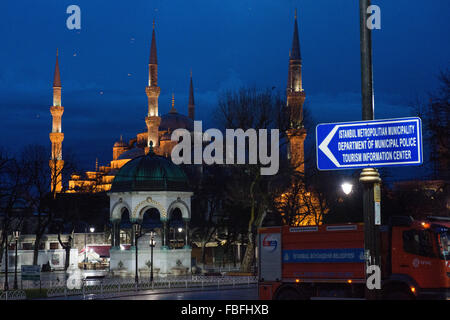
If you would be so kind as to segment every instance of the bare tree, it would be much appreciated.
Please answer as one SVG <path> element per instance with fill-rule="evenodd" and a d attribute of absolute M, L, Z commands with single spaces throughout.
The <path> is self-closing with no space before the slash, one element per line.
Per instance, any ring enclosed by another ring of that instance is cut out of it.
<path fill-rule="evenodd" d="M 219 122 L 223 128 L 249 130 L 278 128 L 283 141 L 285 130 L 288 126 L 287 113 L 285 99 L 278 93 L 271 90 L 260 90 L 252 88 L 242 88 L 236 92 L 228 91 L 219 96 L 218 109 L 216 115 Z M 247 246 L 241 266 L 242 271 L 249 272 L 255 259 L 255 247 L 256 231 L 261 225 L 270 204 L 270 197 L 268 190 L 271 179 L 261 175 L 261 164 L 247 164 L 228 167 L 231 172 L 231 177 L 227 185 L 227 201 L 237 203 L 244 208 L 248 208 L 247 241 Z"/>
<path fill-rule="evenodd" d="M 24 148 L 21 154 L 21 163 L 27 175 L 27 186 L 28 184 L 27 201 L 34 210 L 35 226 L 35 241 L 33 259 L 33 264 L 37 265 L 40 246 L 42 240 L 44 236 L 56 215 L 57 201 L 58 193 L 64 192 L 64 189 L 58 190 L 57 186 L 62 183 L 62 179 L 75 170 L 74 160 L 71 156 L 66 156 L 63 167 L 55 159 L 49 160 L 49 156 L 50 152 L 48 148 L 38 145 L 29 145 Z"/>
<path fill-rule="evenodd" d="M 61 235 L 63 231 L 63 227 L 64 228 L 62 224 L 59 224 L 58 227 L 58 241 L 63 249 L 65 250 L 65 270 L 67 270 L 69 266 L 70 260 L 70 252 L 72 248 L 73 244 L 73 238 L 74 228 L 72 228 L 71 234 L 70 234 L 67 242 L 63 242 L 61 238 Z"/>
<path fill-rule="evenodd" d="M 425 120 L 430 133 L 430 140 L 432 147 L 431 159 L 435 165 L 435 174 L 441 179 L 449 180 L 450 175 L 449 171 L 450 157 L 450 125 L 449 121 L 450 117 L 450 68 L 445 71 L 442 71 L 439 76 L 440 84 L 439 91 L 431 97 L 428 111 L 425 115 Z"/>
<path fill-rule="evenodd" d="M 24 169 L 16 159 L 10 156 L 2 149 L 0 149 L 0 206 L 1 226 L 2 236 L 0 242 L 0 262 L 2 261 L 4 248 L 12 239 L 12 231 L 19 230 L 24 218 L 25 211 L 23 210 L 26 205 L 24 205 L 24 198 L 27 192 L 26 173 Z"/>
<path fill-rule="evenodd" d="M 191 240 L 201 243 L 201 260 L 204 265 L 206 262 L 206 245 L 211 242 L 216 241 L 216 236 L 219 231 L 220 227 L 221 204 L 223 200 L 223 184 L 218 184 L 216 179 L 220 179 L 223 173 L 218 166 L 211 166 L 205 170 L 201 177 L 198 177 L 194 192 L 195 196 L 192 202 L 192 225 L 194 226 L 191 230 Z"/>
<path fill-rule="evenodd" d="M 430 158 L 430 160 L 433 165 L 433 171 L 434 179 L 444 180 L 448 181 L 450 177 L 449 169 L 450 159 L 450 127 L 449 123 L 450 115 L 450 68 L 440 72 L 438 78 L 440 85 L 439 89 L 435 92 L 429 93 L 429 97 L 428 101 L 424 101 L 417 97 L 412 103 L 417 115 L 422 118 L 424 126 L 424 138 L 428 142 Z"/>

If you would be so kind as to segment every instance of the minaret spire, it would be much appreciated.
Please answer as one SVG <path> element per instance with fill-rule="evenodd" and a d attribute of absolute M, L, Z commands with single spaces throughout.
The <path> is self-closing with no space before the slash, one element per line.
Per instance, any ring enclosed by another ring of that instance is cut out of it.
<path fill-rule="evenodd" d="M 300 47 L 299 37 L 298 32 L 297 13 L 297 9 L 295 9 L 295 13 L 294 28 L 293 36 L 292 45 L 289 56 L 289 71 L 288 90 L 295 91 L 303 91 L 302 84 L 302 61 Z"/>
<path fill-rule="evenodd" d="M 160 93 L 160 87 L 158 87 L 158 68 L 157 57 L 156 42 L 155 21 L 153 21 L 152 39 L 151 41 L 149 63 L 149 76 L 148 85 L 146 88 L 146 94 L 148 98 L 148 112 L 145 121 L 148 129 L 147 148 L 149 148 L 151 142 L 153 143 L 153 147 L 157 149 L 159 145 L 159 127 L 161 120 L 158 114 L 158 101 Z"/>
<path fill-rule="evenodd" d="M 56 58 L 55 69 L 54 76 L 53 87 L 61 87 L 60 73 L 58 59 L 58 47 L 56 50 Z"/>
<path fill-rule="evenodd" d="M 297 13 L 296 9 L 295 14 L 294 29 L 293 36 L 292 47 L 289 54 L 289 58 L 288 81 L 287 87 L 288 105 L 291 110 L 291 126 L 296 127 L 302 127 L 303 117 L 303 105 L 305 96 L 304 95 L 302 83 L 302 62 L 300 50 L 299 38 L 298 34 Z"/>
<path fill-rule="evenodd" d="M 56 58 L 54 74 L 53 87 L 53 106 L 61 106 L 61 85 L 60 72 L 58 58 L 58 48 L 56 51 Z"/>
<path fill-rule="evenodd" d="M 157 65 L 157 58 L 156 41 L 155 26 L 155 22 L 153 19 L 153 24 L 152 37 L 150 53 L 149 64 Z M 157 85 L 157 83 L 154 84 Z"/>
<path fill-rule="evenodd" d="M 291 59 L 296 60 L 301 60 L 301 54 L 300 49 L 298 32 L 297 15 L 297 10 L 295 10 L 294 30 L 293 37 L 291 53 Z"/>
<path fill-rule="evenodd" d="M 190 86 L 189 93 L 188 112 L 188 117 L 193 120 L 194 120 L 195 114 L 195 110 L 194 93 L 192 75 L 192 69 L 190 72 Z"/>
<path fill-rule="evenodd" d="M 295 169 L 301 172 L 304 172 L 304 141 L 306 137 L 306 131 L 303 124 L 303 106 L 305 99 L 305 94 L 302 83 L 302 61 L 300 49 L 300 45 L 298 31 L 297 14 L 297 10 L 295 10 L 294 28 L 292 44 L 289 56 L 288 83 L 287 86 L 287 106 L 289 113 L 289 129 L 287 130 L 287 134 L 289 141 L 289 156 L 291 164 Z"/>
<path fill-rule="evenodd" d="M 170 111 L 168 112 L 173 113 L 177 113 L 177 111 L 174 106 L 175 105 L 175 101 L 174 94 L 172 91 L 172 106 Z"/>
<path fill-rule="evenodd" d="M 61 83 L 58 59 L 58 48 L 56 54 L 55 70 L 54 74 L 53 89 L 53 105 L 49 108 L 52 116 L 52 131 L 49 136 L 52 146 L 51 160 L 48 162 L 51 169 L 51 192 L 60 192 L 62 189 L 62 170 L 65 162 L 62 159 L 62 143 L 64 139 L 64 133 L 62 133 L 62 116 L 65 108 L 61 106 L 61 92 L 62 88 Z"/>

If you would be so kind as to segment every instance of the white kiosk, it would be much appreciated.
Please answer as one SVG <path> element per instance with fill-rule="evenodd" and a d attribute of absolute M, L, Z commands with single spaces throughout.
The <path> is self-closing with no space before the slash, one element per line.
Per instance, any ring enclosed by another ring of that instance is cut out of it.
<path fill-rule="evenodd" d="M 152 257 L 150 243 L 150 233 L 154 234 L 153 261 L 153 269 L 154 275 L 164 276 L 191 273 L 191 249 L 189 245 L 189 223 L 191 216 L 190 208 L 192 192 L 190 192 L 188 180 L 183 170 L 178 166 L 172 163 L 170 159 L 156 155 L 151 147 L 149 153 L 131 160 L 120 168 L 113 181 L 111 189 L 108 193 L 110 200 L 110 220 L 112 227 L 110 258 L 110 269 L 114 274 L 127 275 L 135 274 L 137 257 L 137 265 L 141 276 L 148 275 L 151 267 Z M 121 244 L 125 235 L 130 235 L 128 246 Z"/>

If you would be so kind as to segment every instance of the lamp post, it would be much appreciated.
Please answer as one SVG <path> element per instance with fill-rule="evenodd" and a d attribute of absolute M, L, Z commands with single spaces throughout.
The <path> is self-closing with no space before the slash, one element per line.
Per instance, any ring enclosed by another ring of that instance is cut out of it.
<path fill-rule="evenodd" d="M 18 288 L 17 274 L 18 258 L 18 242 L 20 235 L 20 231 L 16 230 L 18 231 L 14 231 L 15 245 L 15 266 L 14 283 L 14 290 L 17 290 Z"/>
<path fill-rule="evenodd" d="M 88 262 L 87 257 L 87 232 L 88 227 L 86 223 L 85 226 L 85 233 L 84 237 L 85 243 L 84 249 L 85 253 L 84 264 L 84 269 L 86 269 L 86 263 Z M 93 233 L 95 230 L 94 226 L 89 228 L 90 233 Z"/>
<path fill-rule="evenodd" d="M 178 227 L 178 231 L 180 234 L 180 236 L 183 230 L 183 228 L 182 227 Z M 178 246 L 178 237 L 176 240 L 177 248 Z"/>
<path fill-rule="evenodd" d="M 189 230 L 188 232 L 189 228 L 188 223 L 189 223 L 187 219 L 186 218 L 184 222 L 185 224 L 185 243 L 184 247 L 185 249 L 189 249 L 190 248 L 189 241 Z"/>
<path fill-rule="evenodd" d="M 141 227 L 139 223 L 135 223 L 134 225 L 133 223 L 134 228 L 135 246 L 135 280 L 136 288 L 137 288 L 139 283 L 138 268 L 138 239 L 142 236 L 141 231 Z"/>
<path fill-rule="evenodd" d="M 381 260 L 378 242 L 378 225 L 381 221 L 375 221 L 376 211 L 380 204 L 378 200 L 378 196 L 380 192 L 380 176 L 377 170 L 371 167 L 363 169 L 360 175 L 360 181 L 363 185 L 364 239 L 365 261 L 365 278 L 368 279 L 369 274 L 367 273 L 368 267 L 374 265 L 380 267 Z M 371 0 L 359 0 L 360 14 L 360 40 L 361 62 L 361 82 L 362 104 L 362 120 L 374 120 L 374 103 L 373 80 L 372 47 L 372 42 L 371 31 L 366 23 L 369 14 L 368 10 L 371 4 Z M 378 290 L 369 290 L 366 285 L 365 297 L 370 300 L 377 299 L 379 294 Z"/>
<path fill-rule="evenodd" d="M 9 265 L 8 256 L 9 256 L 8 249 L 8 235 L 6 231 L 5 240 L 5 264 L 4 262 L 5 268 L 5 278 L 4 287 L 4 291 L 8 291 L 9 290 L 8 277 L 8 269 Z"/>
<path fill-rule="evenodd" d="M 173 230 L 173 249 L 176 249 L 176 228 L 174 225 Z"/>
<path fill-rule="evenodd" d="M 84 240 L 85 244 L 84 249 L 84 262 L 83 266 L 84 264 L 84 269 L 86 269 L 87 257 L 87 225 L 85 225 L 85 229 Z"/>
<path fill-rule="evenodd" d="M 150 243 L 149 243 L 151 250 L 151 267 L 150 278 L 150 282 L 153 282 L 153 249 L 155 246 L 155 242 L 154 237 L 155 233 L 152 231 L 150 234 Z"/>

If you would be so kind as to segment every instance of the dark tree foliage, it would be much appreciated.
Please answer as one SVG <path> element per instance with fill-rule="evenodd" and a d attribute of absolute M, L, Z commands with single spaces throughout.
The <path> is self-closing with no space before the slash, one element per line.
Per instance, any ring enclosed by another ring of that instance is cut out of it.
<path fill-rule="evenodd" d="M 423 122 L 423 134 L 427 149 L 429 149 L 431 163 L 433 168 L 433 179 L 438 180 L 444 180 L 448 181 L 450 176 L 449 164 L 450 158 L 450 128 L 449 124 L 450 114 L 450 68 L 440 72 L 438 77 L 440 86 L 436 92 L 430 94 L 429 101 L 425 102 L 415 102 L 414 107 L 416 112 Z"/>
<path fill-rule="evenodd" d="M 449 164 L 450 162 L 450 127 L 449 123 L 450 117 L 450 70 L 448 69 L 440 73 L 439 77 L 440 83 L 440 87 L 437 93 L 433 95 L 430 101 L 428 110 L 424 114 L 424 120 L 429 131 L 429 142 L 432 147 L 431 160 L 434 164 L 435 170 L 435 178 L 442 180 L 449 180 L 450 176 Z"/>

